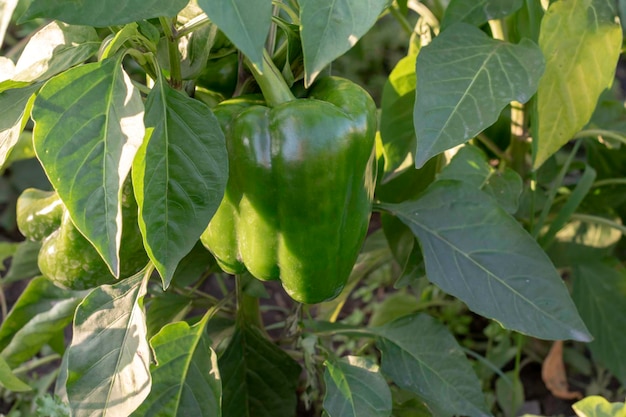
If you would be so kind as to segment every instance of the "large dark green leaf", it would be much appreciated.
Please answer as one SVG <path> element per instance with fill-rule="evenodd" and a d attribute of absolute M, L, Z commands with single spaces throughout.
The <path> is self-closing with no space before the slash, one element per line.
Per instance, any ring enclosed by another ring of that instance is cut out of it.
<path fill-rule="evenodd" d="M 486 156 L 478 147 L 467 145 L 461 148 L 455 155 L 449 164 L 438 174 L 437 179 L 441 180 L 445 179 L 461 181 L 492 196 L 499 205 L 509 213 L 513 214 L 517 211 L 523 186 L 521 177 L 514 171 L 507 167 L 502 171 L 494 169 L 487 161 Z"/>
<path fill-rule="evenodd" d="M 472 1 L 462 0 L 451 0 L 445 11 L 441 26 L 442 30 L 454 23 L 463 22 L 478 26 L 490 20 L 504 17 L 514 12 L 522 7 L 524 0 L 476 0 Z"/>
<path fill-rule="evenodd" d="M 85 295 L 85 291 L 72 291 L 61 289 L 50 282 L 47 278 L 37 277 L 30 282 L 17 301 L 0 327 L 0 354 L 12 368 L 34 356 L 52 338 L 62 333 L 64 328 L 71 323 L 76 308 Z"/>
<path fill-rule="evenodd" d="M 378 335 L 377 345 L 382 354 L 382 371 L 400 387 L 416 394 L 424 401 L 435 415 L 440 417 L 458 415 L 477 417 L 491 416 L 480 388 L 480 383 L 458 344 L 447 328 L 426 314 L 417 314 L 401 318 L 381 327 L 372 330 Z"/>
<path fill-rule="evenodd" d="M 266 339 L 258 330 L 244 324 L 237 328 L 226 350 L 219 359 L 219 367 L 222 379 L 223 393 L 222 415 L 230 417 L 291 417 L 295 414 L 297 402 L 296 392 L 297 382 L 301 370 L 299 365 L 288 355 L 278 347 Z"/>
<path fill-rule="evenodd" d="M 212 21 L 222 30 L 235 46 L 239 49 L 261 70 L 262 64 L 263 48 L 271 25 L 272 5 L 272 0 L 198 0 L 198 4 Z"/>
<path fill-rule="evenodd" d="M 420 51 L 416 63 L 417 81 L 414 121 L 417 138 L 416 166 L 420 167 L 434 155 L 463 143 L 494 123 L 505 106 L 514 100 L 524 103 L 534 94 L 544 68 L 544 60 L 540 49 L 531 41 L 525 38 L 520 44 L 515 45 L 492 39 L 479 29 L 464 23 L 458 23 L 451 26 Z"/>
<path fill-rule="evenodd" d="M 22 131 L 28 117 L 24 117 L 26 116 L 30 107 L 29 101 L 39 86 L 28 86 L 26 87 L 6 90 L 0 92 L 0 108 L 2 111 L 0 114 L 0 168 L 4 165 L 10 153 L 16 144 Z"/>
<path fill-rule="evenodd" d="M 591 351 L 595 359 L 606 367 L 618 378 L 626 384 L 626 359 L 624 355 L 624 346 L 626 346 L 626 334 L 619 330 L 626 320 L 626 272 L 622 269 L 617 269 L 604 262 L 598 261 L 589 261 L 586 263 L 576 264 L 573 269 L 574 275 L 573 298 L 594 339 L 589 345 Z"/>
<path fill-rule="evenodd" d="M 172 0 L 164 2 L 159 0 L 101 0 L 96 2 L 83 0 L 68 1 L 64 0 L 32 0 L 26 12 L 20 17 L 19 22 L 39 18 L 46 18 L 59 20 L 72 24 L 102 27 L 125 24 L 141 20 L 164 16 L 174 16 L 187 4 L 189 0 Z"/>
<path fill-rule="evenodd" d="M 91 292 L 78 307 L 75 315 L 72 341 L 67 354 L 68 374 L 66 388 L 73 417 L 114 416 L 128 416 L 142 403 L 150 391 L 151 381 L 149 369 L 150 351 L 146 335 L 145 317 L 142 306 L 142 299 L 146 292 L 146 282 L 142 273 L 112 285 L 101 286 Z"/>
<path fill-rule="evenodd" d="M 546 59 L 546 71 L 539 84 L 537 95 L 537 128 L 533 142 L 534 152 L 534 167 L 539 167 L 548 158 L 565 144 L 590 120 L 601 92 L 612 84 L 622 43 L 622 32 L 619 25 L 614 23 L 613 17 L 597 12 L 604 0 L 573 0 L 552 3 L 541 22 L 539 45 Z"/>
<path fill-rule="evenodd" d="M 384 377 L 380 373 L 378 366 L 365 358 L 350 356 L 344 359 L 335 361 L 327 361 L 324 376 L 326 391 L 323 404 L 325 410 L 330 417 L 387 417 L 391 415 L 392 405 L 391 392 Z"/>
<path fill-rule="evenodd" d="M 167 416 L 172 417 L 211 417 L 221 415 L 221 382 L 217 362 L 217 355 L 211 348 L 211 342 L 208 337 L 205 330 L 209 315 L 208 313 L 203 320 L 191 327 L 185 322 L 172 323 L 164 327 L 150 342 L 155 355 L 156 365 L 152 369 L 152 391 L 143 403 L 132 416 L 137 417 Z"/>
<path fill-rule="evenodd" d="M 545 253 L 515 219 L 509 215 L 491 199 L 467 184 L 455 181 L 436 181 L 418 200 L 384 207 L 402 220 L 419 239 L 425 261 L 428 279 L 444 290 L 465 302 L 469 308 L 477 313 L 500 322 L 504 327 L 543 339 L 567 339 L 590 341 L 590 335 L 578 314 L 565 285 Z"/>
<path fill-rule="evenodd" d="M 304 60 L 305 74 L 305 85 L 309 86 L 327 65 L 353 47 L 356 43 L 375 23 L 388 4 L 388 0 L 340 0 L 320 2 L 319 0 L 299 0 L 300 10 L 300 27 Z"/>
<path fill-rule="evenodd" d="M 34 136 L 35 151 L 44 168 L 49 179 L 67 208 L 76 227 L 95 247 L 115 275 L 119 275 L 119 251 L 122 223 L 120 198 L 122 185 L 131 167 L 133 159 L 144 138 L 143 105 L 140 95 L 122 68 L 121 57 L 73 68 L 49 80 L 40 91 L 33 106 L 32 116 L 35 121 Z"/>
<path fill-rule="evenodd" d="M 164 287 L 168 287 L 179 262 L 195 245 L 221 202 L 228 175 L 227 156 L 224 136 L 218 122 L 208 106 L 171 88 L 160 78 L 148 96 L 146 103 L 145 125 L 153 132 L 139 149 L 133 165 L 132 175 L 135 194 L 140 209 L 139 222 L 146 250 L 162 278 Z"/>

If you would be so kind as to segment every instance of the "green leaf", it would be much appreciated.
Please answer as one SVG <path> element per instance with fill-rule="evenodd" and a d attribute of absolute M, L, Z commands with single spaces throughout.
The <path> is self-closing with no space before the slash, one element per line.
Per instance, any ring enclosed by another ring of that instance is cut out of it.
<path fill-rule="evenodd" d="M 415 133 L 413 128 L 411 114 L 415 101 L 415 91 L 416 85 L 415 64 L 417 55 L 410 55 L 401 59 L 391 72 L 383 88 L 381 103 L 380 124 L 380 133 L 383 144 L 383 149 L 385 164 L 384 168 L 385 176 L 382 182 L 385 182 L 414 165 L 414 152 L 416 145 Z"/>
<path fill-rule="evenodd" d="M 10 22 L 14 11 L 18 3 L 18 0 L 0 0 L 0 46 L 2 48 L 5 34 Z"/>
<path fill-rule="evenodd" d="M 18 246 L 19 248 L 19 243 L 13 242 L 0 242 L 0 271 L 6 271 L 5 261 L 10 258 L 16 253 Z M 4 279 L 1 280 L 4 282 Z"/>
<path fill-rule="evenodd" d="M 10 391 L 17 392 L 21 392 L 32 391 L 31 387 L 13 374 L 11 369 L 7 363 L 1 355 L 0 358 L 0 386 Z"/>
<path fill-rule="evenodd" d="M 509 215 L 492 200 L 465 183 L 444 180 L 435 182 L 417 201 L 382 206 L 402 220 L 419 239 L 426 265 L 428 279 L 448 293 L 462 300 L 474 312 L 496 320 L 506 328 L 544 339 L 570 339 L 589 342 L 590 336 L 575 307 L 561 278 L 545 253 L 515 219 Z"/>
<path fill-rule="evenodd" d="M 589 396 L 580 401 L 576 402 L 572 407 L 579 417 L 626 417 L 626 403 L 609 403 L 605 398 L 598 396 Z"/>
<path fill-rule="evenodd" d="M 34 356 L 53 337 L 62 332 L 71 321 L 77 306 L 86 294 L 86 292 L 72 291 L 59 288 L 43 277 L 39 277 L 32 280 L 24 290 L 0 327 L 0 355 L 13 368 Z"/>
<path fill-rule="evenodd" d="M 480 383 L 458 344 L 447 328 L 428 315 L 422 314 L 415 314 L 401 318 L 374 330 L 378 336 L 377 345 L 382 355 L 382 371 L 400 387 L 419 396 L 437 416 L 465 415 L 472 417 L 491 416 L 480 388 Z"/>
<path fill-rule="evenodd" d="M 464 22 L 475 26 L 479 26 L 487 21 L 500 18 L 505 17 L 521 8 L 524 3 L 524 0 L 477 0 L 469 2 L 465 0 L 451 0 L 445 11 L 441 26 L 442 30 L 454 23 L 460 22 Z"/>
<path fill-rule="evenodd" d="M 305 86 L 310 86 L 323 69 L 334 60 L 352 48 L 361 37 L 366 34 L 375 23 L 388 4 L 388 0 L 338 0 L 326 2 L 321 2 L 317 0 L 299 0 L 300 10 L 300 25 L 305 71 Z"/>
<path fill-rule="evenodd" d="M 55 21 L 50 23 L 34 34 L 25 47 L 16 65 L 14 75 L 10 78 L 15 81 L 22 81 L 31 82 L 45 80 L 57 74 L 85 61 L 97 52 L 101 42 L 94 28 L 85 26 L 74 26 Z"/>
<path fill-rule="evenodd" d="M 386 417 L 391 415 L 392 405 L 391 392 L 384 377 L 380 373 L 378 366 L 365 358 L 353 356 L 349 356 L 341 360 L 325 362 L 324 382 L 326 387 L 326 392 L 323 404 L 324 410 L 332 417 Z"/>
<path fill-rule="evenodd" d="M 513 170 L 508 167 L 502 172 L 493 168 L 487 161 L 487 157 L 478 147 L 467 145 L 459 149 L 448 165 L 438 174 L 437 179 L 442 180 L 446 179 L 460 181 L 483 191 L 493 197 L 496 202 L 509 214 L 513 214 L 517 211 L 521 194 L 523 190 L 523 183 L 521 177 Z"/>
<path fill-rule="evenodd" d="M 3 167 L 12 150 L 18 141 L 25 124 L 28 119 L 27 114 L 29 113 L 31 98 L 39 87 L 35 85 L 25 87 L 0 91 L 0 107 L 3 111 L 0 115 L 0 167 Z"/>
<path fill-rule="evenodd" d="M 154 337 L 150 341 L 157 365 L 152 368 L 152 389 L 150 394 L 133 415 L 137 417 L 142 416 L 157 416 L 184 417 L 188 416 L 209 417 L 221 415 L 221 382 L 217 362 L 217 355 L 211 348 L 211 342 L 208 337 L 205 330 L 209 315 L 207 314 L 203 320 L 191 327 L 185 322 L 178 322 L 167 325 Z"/>
<path fill-rule="evenodd" d="M 222 199 L 228 175 L 227 156 L 224 136 L 218 122 L 208 106 L 169 87 L 161 77 L 147 97 L 145 123 L 152 133 L 139 149 L 132 170 L 134 190 L 139 208 L 139 222 L 146 250 L 162 278 L 164 287 L 167 288 L 181 259 L 191 251 L 214 214 Z"/>
<path fill-rule="evenodd" d="M 3 283 L 9 283 L 33 277 L 40 274 L 37 262 L 39 251 L 41 247 L 41 242 L 38 242 L 26 240 L 18 244 L 17 249 L 12 258 L 10 267 L 8 272 L 3 279 Z"/>
<path fill-rule="evenodd" d="M 237 328 L 227 348 L 219 359 L 219 368 L 223 382 L 222 415 L 232 417 L 291 417 L 295 414 L 297 402 L 296 390 L 301 368 L 288 354 L 266 339 L 257 329 L 243 323 Z"/>
<path fill-rule="evenodd" d="M 561 0 L 551 4 L 541 22 L 539 45 L 546 59 L 545 73 L 540 82 L 537 93 L 537 126 L 533 142 L 534 158 L 533 166 L 537 168 L 566 143 L 590 120 L 602 91 L 611 85 L 622 44 L 622 33 L 619 25 L 614 23 L 612 19 L 603 20 L 597 10 L 598 0 L 577 0 L 565 1 Z"/>
<path fill-rule="evenodd" d="M 584 263 L 578 263 L 573 266 L 573 298 L 594 339 L 589 346 L 595 360 L 607 367 L 621 382 L 626 383 L 626 359 L 623 354 L 624 346 L 626 346 L 626 335 L 618 330 L 623 324 L 626 319 L 626 272 L 622 269 L 616 269 L 605 262 L 597 261 L 588 261 Z"/>
<path fill-rule="evenodd" d="M 441 152 L 465 142 L 496 122 L 503 108 L 512 101 L 527 102 L 535 92 L 544 68 L 544 60 L 540 49 L 532 41 L 525 39 L 519 44 L 515 45 L 492 39 L 475 27 L 462 23 L 457 23 L 444 31 L 419 53 L 416 66 L 417 78 L 416 99 L 414 113 L 414 122 L 417 138 L 416 166 L 421 167 L 427 160 Z"/>
<path fill-rule="evenodd" d="M 145 318 L 142 306 L 142 299 L 146 292 L 146 282 L 143 271 L 136 275 L 113 285 L 105 285 L 97 288 L 88 295 L 79 306 L 75 315 L 72 341 L 68 351 L 68 375 L 66 388 L 73 417 L 94 416 L 128 416 L 144 401 L 150 391 L 151 381 L 149 369 L 150 351 L 146 336 Z"/>
<path fill-rule="evenodd" d="M 220 29 L 241 52 L 246 55 L 257 68 L 262 68 L 263 48 L 271 25 L 272 9 L 272 0 L 198 0 L 198 4 L 204 11 L 212 22 L 216 24 Z"/>
<path fill-rule="evenodd" d="M 20 23 L 37 18 L 46 18 L 60 20 L 66 23 L 99 27 L 114 26 L 157 17 L 164 17 L 174 16 L 187 4 L 189 0 L 173 0 L 165 2 L 158 0 L 103 0 L 96 3 L 82 0 L 68 2 L 64 0 L 32 0 L 28 8 L 18 21 Z"/>
<path fill-rule="evenodd" d="M 130 170 L 133 159 L 144 138 L 143 114 L 144 110 L 140 94 L 122 68 L 120 57 L 73 68 L 49 80 L 38 94 L 33 107 L 32 116 L 35 122 L 34 135 L 34 147 L 47 175 L 69 212 L 74 225 L 93 245 L 104 259 L 115 276 L 119 276 L 119 251 L 122 221 L 120 200 L 123 183 Z"/>

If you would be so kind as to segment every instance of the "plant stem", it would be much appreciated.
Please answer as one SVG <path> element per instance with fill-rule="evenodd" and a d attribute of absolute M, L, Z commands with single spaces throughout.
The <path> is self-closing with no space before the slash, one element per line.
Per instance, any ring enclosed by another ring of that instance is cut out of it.
<path fill-rule="evenodd" d="M 512 159 L 504 152 L 489 138 L 483 133 L 479 133 L 475 138 L 479 141 L 487 148 L 497 156 L 505 161 L 510 164 Z"/>
<path fill-rule="evenodd" d="M 618 141 L 622 144 L 626 145 L 626 137 L 623 135 L 617 132 L 607 130 L 595 129 L 590 129 L 588 130 L 584 130 L 577 133 L 574 137 L 574 139 L 578 139 L 582 138 L 593 137 L 599 138 L 600 137 L 604 137 Z"/>
<path fill-rule="evenodd" d="M 236 277 L 236 284 L 237 286 L 236 291 L 238 310 L 238 320 L 241 320 L 261 330 L 264 329 L 259 307 L 259 298 L 246 294 L 243 288 L 243 283 L 242 276 L 238 274 Z"/>
<path fill-rule="evenodd" d="M 176 38 L 179 39 L 194 31 L 207 25 L 212 24 L 205 13 L 204 13 L 197 16 L 183 25 L 176 33 Z"/>
<path fill-rule="evenodd" d="M 177 41 L 177 36 L 174 32 L 175 30 L 172 24 L 164 17 L 160 17 L 159 20 L 166 36 L 168 45 L 168 50 L 170 65 L 170 79 L 169 81 L 172 88 L 179 90 L 182 88 L 182 78 L 180 60 Z"/>
<path fill-rule="evenodd" d="M 410 36 L 412 35 L 414 31 L 412 26 L 410 24 L 406 18 L 402 13 L 397 5 L 393 4 L 389 9 L 391 13 L 396 20 L 400 25 L 405 32 Z"/>
<path fill-rule="evenodd" d="M 571 215 L 571 219 L 579 220 L 585 222 L 599 224 L 603 225 L 619 230 L 622 234 L 626 235 L 626 226 L 620 224 L 614 221 L 598 216 L 583 214 L 579 213 L 575 213 Z"/>
<path fill-rule="evenodd" d="M 262 73 L 254 64 L 248 65 L 251 71 L 260 88 L 267 103 L 270 107 L 274 107 L 280 104 L 291 101 L 296 99 L 283 78 L 281 73 L 274 64 L 268 52 L 264 49 L 263 54 L 263 66 Z"/>
<path fill-rule="evenodd" d="M 14 369 L 13 372 L 16 374 L 21 374 L 29 372 L 41 366 L 57 360 L 61 358 L 61 356 L 55 353 L 44 357 L 38 358 L 26 363 L 23 365 Z"/>
<path fill-rule="evenodd" d="M 515 101 L 511 103 L 511 137 L 508 151 L 512 169 L 516 171 L 522 178 L 526 178 L 529 171 L 529 165 L 527 162 L 527 155 L 529 148 L 528 136 L 526 130 L 526 118 L 525 105 Z"/>

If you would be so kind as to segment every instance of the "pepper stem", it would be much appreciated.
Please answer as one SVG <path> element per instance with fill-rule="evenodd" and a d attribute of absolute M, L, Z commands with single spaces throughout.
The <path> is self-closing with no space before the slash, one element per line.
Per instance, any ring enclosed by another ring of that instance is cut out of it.
<path fill-rule="evenodd" d="M 280 104 L 291 101 L 296 99 L 292 93 L 279 70 L 273 62 L 268 52 L 264 49 L 263 54 L 263 64 L 262 73 L 259 69 L 253 65 L 249 65 L 251 71 L 260 88 L 267 103 L 270 107 L 274 107 Z"/>

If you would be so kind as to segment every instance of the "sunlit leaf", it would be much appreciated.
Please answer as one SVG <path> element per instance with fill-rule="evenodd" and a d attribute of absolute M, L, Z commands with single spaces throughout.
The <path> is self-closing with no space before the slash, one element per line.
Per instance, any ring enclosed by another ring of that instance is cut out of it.
<path fill-rule="evenodd" d="M 262 62 L 263 48 L 271 25 L 272 5 L 272 0 L 198 0 L 198 4 L 204 11 L 212 22 L 218 26 L 236 47 L 242 51 L 258 68 L 262 68 Z"/>
<path fill-rule="evenodd" d="M 601 396 L 589 396 L 574 404 L 572 407 L 578 417 L 626 417 L 626 403 L 611 403 Z"/>
<path fill-rule="evenodd" d="M 168 287 L 179 262 L 194 246 L 211 219 L 222 199 L 228 175 L 227 156 L 224 136 L 217 120 L 209 108 L 198 100 L 194 100 L 170 87 L 161 78 L 147 97 L 145 123 L 153 132 L 139 149 L 133 167 L 133 185 L 140 211 L 139 222 L 146 250 L 162 278 L 164 287 Z"/>
<path fill-rule="evenodd" d="M 18 0 L 0 0 L 0 47 L 3 45 L 4 37 L 7 29 L 12 17 L 14 11 L 18 3 Z"/>
<path fill-rule="evenodd" d="M 68 351 L 68 375 L 66 387 L 73 417 L 96 416 L 127 416 L 141 404 L 150 391 L 151 381 L 149 369 L 150 351 L 146 336 L 145 318 L 142 306 L 142 299 L 146 292 L 146 285 L 142 273 L 113 285 L 101 286 L 91 292 L 78 307 L 75 316 L 72 341 Z"/>
<path fill-rule="evenodd" d="M 506 328 L 544 339 L 569 339 L 587 341 L 591 338 L 575 307 L 561 278 L 545 253 L 519 223 L 492 200 L 468 185 L 457 181 L 442 180 L 434 183 L 418 200 L 405 202 L 395 205 L 385 204 L 384 208 L 399 217 L 417 236 L 422 248 L 428 279 L 448 293 L 464 301 L 471 310 L 486 317 L 495 319 Z"/>
<path fill-rule="evenodd" d="M 388 5 L 388 0 L 337 0 L 329 2 L 321 2 L 317 0 L 299 0 L 301 33 L 305 72 L 305 85 L 309 86 L 327 65 L 353 47 L 356 43 L 376 22 L 379 16 Z"/>
<path fill-rule="evenodd" d="M 72 24 L 100 27 L 119 25 L 162 16 L 174 16 L 187 4 L 189 0 L 172 0 L 165 2 L 158 0 L 101 0 L 97 2 L 83 1 L 49 0 L 32 0 L 27 10 L 20 18 L 18 23 L 37 18 L 44 18 L 55 19 Z"/>
<path fill-rule="evenodd" d="M 122 68 L 120 57 L 73 68 L 49 80 L 38 94 L 33 107 L 32 116 L 35 121 L 34 136 L 35 151 L 45 170 L 47 175 L 69 212 L 74 225 L 95 247 L 115 275 L 119 275 L 119 251 L 122 219 L 120 198 L 123 183 L 130 170 L 133 159 L 144 137 L 143 104 L 138 91 Z"/>
<path fill-rule="evenodd" d="M 439 153 L 465 142 L 496 122 L 503 108 L 512 101 L 526 102 L 535 92 L 544 68 L 544 59 L 538 46 L 526 38 L 516 45 L 492 39 L 479 29 L 464 23 L 457 23 L 444 31 L 419 53 L 416 66 L 417 81 L 414 121 L 417 138 L 416 166 L 421 168 L 428 159 Z"/>
<path fill-rule="evenodd" d="M 378 336 L 377 345 L 382 354 L 382 371 L 400 387 L 419 396 L 437 416 L 465 415 L 472 417 L 480 417 L 491 416 L 480 388 L 480 383 L 472 368 L 455 339 L 444 326 L 426 314 L 417 314 L 401 318 L 381 327 L 373 329 Z"/>
<path fill-rule="evenodd" d="M 600 0 L 553 1 L 542 20 L 540 30 L 539 45 L 546 59 L 545 73 L 540 82 L 537 93 L 537 128 L 533 142 L 534 152 L 534 168 L 539 167 L 554 153 L 566 143 L 590 120 L 601 92 L 611 85 L 614 77 L 617 61 L 621 51 L 622 37 L 620 26 L 596 10 Z"/>
<path fill-rule="evenodd" d="M 30 359 L 49 341 L 64 330 L 71 322 L 76 308 L 86 294 L 85 291 L 73 291 L 62 289 L 56 286 L 46 278 L 39 277 L 30 281 L 3 322 L 0 328 L 0 354 L 10 366 L 14 367 Z"/>
<path fill-rule="evenodd" d="M 152 369 L 152 391 L 143 403 L 132 416 L 137 417 L 141 416 L 196 417 L 209 417 L 221 415 L 221 382 L 217 362 L 217 355 L 211 348 L 211 344 L 205 330 L 209 314 L 202 321 L 191 327 L 185 322 L 172 323 L 162 328 L 160 332 L 149 341 L 155 354 L 156 365 Z"/>
<path fill-rule="evenodd" d="M 385 379 L 380 373 L 378 366 L 365 358 L 353 356 L 349 356 L 345 359 L 334 361 L 325 361 L 326 369 L 324 375 L 326 390 L 323 405 L 330 417 L 387 417 L 391 415 L 392 405 L 391 393 Z"/>
<path fill-rule="evenodd" d="M 6 163 L 8 157 L 18 141 L 21 133 L 28 118 L 26 115 L 28 114 L 32 103 L 31 98 L 39 87 L 35 85 L 21 88 L 11 89 L 0 92 L 0 108 L 3 110 L 0 114 L 0 168 Z"/>

